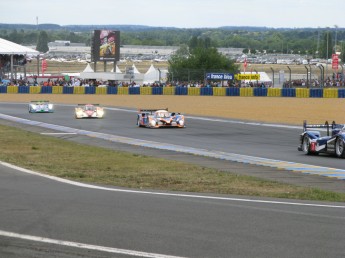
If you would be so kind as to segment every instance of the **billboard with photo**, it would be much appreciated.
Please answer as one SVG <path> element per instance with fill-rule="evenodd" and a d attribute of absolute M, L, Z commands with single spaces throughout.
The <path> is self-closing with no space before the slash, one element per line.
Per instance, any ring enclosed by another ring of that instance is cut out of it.
<path fill-rule="evenodd" d="M 92 61 L 118 61 L 120 57 L 120 31 L 102 30 L 95 30 L 94 33 L 93 37 L 92 54 Z"/>

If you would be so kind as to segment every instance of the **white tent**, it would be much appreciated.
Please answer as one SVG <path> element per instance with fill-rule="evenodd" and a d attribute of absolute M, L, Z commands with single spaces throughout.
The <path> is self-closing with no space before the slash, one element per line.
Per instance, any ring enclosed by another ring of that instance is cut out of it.
<path fill-rule="evenodd" d="M 132 65 L 133 71 L 133 73 L 136 74 L 140 74 L 139 70 L 136 68 L 135 64 Z"/>
<path fill-rule="evenodd" d="M 83 71 L 84 72 L 94 72 L 94 71 L 91 67 L 89 63 L 88 63 L 86 67 Z"/>
<path fill-rule="evenodd" d="M 122 72 L 116 64 L 116 73 L 122 73 Z M 111 72 L 114 72 L 114 69 L 112 69 Z"/>
<path fill-rule="evenodd" d="M 11 79 L 15 78 L 14 77 L 14 63 L 13 58 L 14 60 L 14 55 L 22 55 L 39 56 L 39 51 L 37 51 L 31 48 L 23 46 L 7 40 L 0 38 L 0 54 L 3 55 L 9 55 L 10 57 L 11 71 Z"/>
<path fill-rule="evenodd" d="M 23 46 L 7 40 L 0 38 L 0 54 L 5 55 L 37 55 L 35 56 L 39 55 L 39 51 L 34 50 L 34 49 Z"/>
<path fill-rule="evenodd" d="M 147 72 L 145 73 L 144 78 L 144 83 L 148 84 L 149 83 L 153 83 L 160 80 L 159 71 L 160 70 L 156 69 L 151 63 L 151 65 Z"/>

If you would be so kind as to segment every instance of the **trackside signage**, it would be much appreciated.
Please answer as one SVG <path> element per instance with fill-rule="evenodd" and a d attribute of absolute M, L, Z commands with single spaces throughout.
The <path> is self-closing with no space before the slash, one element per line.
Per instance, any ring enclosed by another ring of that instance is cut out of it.
<path fill-rule="evenodd" d="M 260 80 L 260 74 L 236 74 L 236 79 L 239 80 Z"/>
<path fill-rule="evenodd" d="M 229 73 L 207 73 L 206 75 L 206 79 L 209 80 L 232 80 L 234 79 L 234 75 Z"/>

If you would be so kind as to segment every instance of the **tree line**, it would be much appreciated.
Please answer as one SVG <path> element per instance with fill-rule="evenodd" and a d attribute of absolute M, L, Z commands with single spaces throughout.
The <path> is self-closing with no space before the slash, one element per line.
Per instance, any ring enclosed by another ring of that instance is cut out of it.
<path fill-rule="evenodd" d="M 335 51 L 341 52 L 340 59 L 345 60 L 345 29 L 339 28 L 309 28 L 297 29 L 283 28 L 277 29 L 262 27 L 231 27 L 209 28 L 186 29 L 178 28 L 167 28 L 143 26 L 137 25 L 133 26 L 125 25 L 119 26 L 113 25 L 103 26 L 62 26 L 50 24 L 36 26 L 32 25 L 18 27 L 17 25 L 0 24 L 0 37 L 22 45 L 39 45 L 41 35 L 49 42 L 57 40 L 65 40 L 74 43 L 83 43 L 90 47 L 91 41 L 91 34 L 94 29 L 101 29 L 120 30 L 121 34 L 121 45 L 141 45 L 164 46 L 180 46 L 184 44 L 188 45 L 191 38 L 206 39 L 211 39 L 212 47 L 237 48 L 243 48 L 245 52 L 250 50 L 250 52 L 296 54 L 308 55 L 314 58 L 330 58 Z"/>

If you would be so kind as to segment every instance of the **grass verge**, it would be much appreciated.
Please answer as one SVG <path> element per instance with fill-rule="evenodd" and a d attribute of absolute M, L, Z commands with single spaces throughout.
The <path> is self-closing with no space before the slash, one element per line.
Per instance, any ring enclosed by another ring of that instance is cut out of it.
<path fill-rule="evenodd" d="M 6 162 L 42 173 L 76 181 L 106 185 L 133 188 L 206 193 L 229 194 L 268 197 L 345 202 L 345 194 L 326 191 L 320 189 L 299 187 L 247 176 L 240 176 L 235 173 L 230 173 L 188 164 L 123 152 L 114 151 L 98 147 L 90 146 L 62 140 L 53 137 L 41 135 L 12 127 L 0 125 L 0 160 Z"/>

